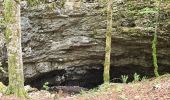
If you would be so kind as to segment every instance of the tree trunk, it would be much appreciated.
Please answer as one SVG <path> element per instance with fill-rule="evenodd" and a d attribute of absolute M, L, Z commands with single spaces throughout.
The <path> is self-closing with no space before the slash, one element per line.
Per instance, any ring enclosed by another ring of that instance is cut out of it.
<path fill-rule="evenodd" d="M 156 17 L 156 23 L 155 27 L 154 38 L 152 42 L 152 54 L 153 58 L 154 72 L 155 76 L 158 77 L 159 75 L 158 70 L 157 57 L 157 47 L 156 49 L 157 41 L 157 36 L 159 21 L 159 15 L 160 5 L 160 1 L 158 1 L 157 6 L 158 12 L 157 10 Z M 156 2 L 157 2 L 157 1 L 156 0 Z"/>
<path fill-rule="evenodd" d="M 110 61 L 111 47 L 111 39 L 112 25 L 112 0 L 108 0 L 107 9 L 107 25 L 106 40 L 105 55 L 104 71 L 103 77 L 104 79 L 104 83 L 111 81 L 110 80 L 110 71 L 109 73 L 110 69 Z"/>
<path fill-rule="evenodd" d="M 15 0 L 6 0 L 4 1 L 5 5 L 4 10 L 5 10 L 5 14 L 6 30 L 5 34 L 6 40 L 7 49 L 8 59 L 8 69 L 9 85 L 7 90 L 7 94 L 15 94 L 17 96 L 21 97 L 25 97 L 26 95 L 26 93 L 24 89 L 24 82 L 23 65 L 22 57 L 21 40 L 21 25 L 20 10 L 20 6 L 19 2 L 21 1 L 16 2 Z"/>

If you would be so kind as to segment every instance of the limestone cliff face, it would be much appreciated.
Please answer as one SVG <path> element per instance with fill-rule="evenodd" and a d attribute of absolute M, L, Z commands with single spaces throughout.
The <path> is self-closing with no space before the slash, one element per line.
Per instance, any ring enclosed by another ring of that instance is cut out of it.
<path fill-rule="evenodd" d="M 102 6 L 97 3 L 82 3 L 80 8 L 72 9 L 59 7 L 53 10 L 47 9 L 46 5 L 41 5 L 37 7 L 28 8 L 23 6 L 22 15 L 22 45 L 23 47 L 24 69 L 26 79 L 32 79 L 28 81 L 33 84 L 39 79 L 42 83 L 46 81 L 51 82 L 51 85 L 65 85 L 74 84 L 74 80 L 81 80 L 81 82 L 87 81 L 92 84 L 96 82 L 101 82 L 102 79 L 97 78 L 97 76 L 102 77 L 102 68 L 104 60 L 105 37 L 106 27 L 106 15 L 105 10 Z M 143 74 L 148 74 L 153 75 L 152 67 L 153 67 L 152 63 L 151 46 L 152 37 L 154 30 L 154 14 L 145 13 L 146 8 L 153 10 L 154 8 L 154 3 L 142 2 L 126 2 L 122 0 L 116 3 L 113 7 L 114 11 L 113 20 L 112 45 L 111 62 L 111 74 L 112 78 L 117 74 L 131 74 L 135 72 Z M 159 71 L 164 72 L 170 72 L 170 5 L 167 3 L 163 3 L 161 12 L 160 17 L 160 30 L 158 34 L 158 59 Z M 4 59 L 6 59 L 4 42 L 1 42 L 0 48 L 1 50 L 0 54 L 1 56 L 0 60 L 2 61 L 5 67 L 6 64 Z M 1 33 L 0 37 L 4 37 Z M 117 69 L 122 69 L 118 71 Z M 2 33 L 2 29 L 0 32 Z"/>

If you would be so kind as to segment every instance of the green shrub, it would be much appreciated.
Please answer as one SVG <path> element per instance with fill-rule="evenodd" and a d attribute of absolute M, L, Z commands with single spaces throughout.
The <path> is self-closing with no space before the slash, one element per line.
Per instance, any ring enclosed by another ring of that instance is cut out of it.
<path fill-rule="evenodd" d="M 147 76 L 143 76 L 141 80 L 142 81 L 146 81 L 146 80 L 148 77 Z"/>
<path fill-rule="evenodd" d="M 49 89 L 49 85 L 48 87 L 49 83 L 50 82 L 45 82 L 43 86 L 44 89 L 48 91 Z"/>
<path fill-rule="evenodd" d="M 128 75 L 121 75 L 121 79 L 123 83 L 127 83 L 128 77 Z"/>
<path fill-rule="evenodd" d="M 133 82 L 137 82 L 140 81 L 140 74 L 139 76 L 136 72 L 134 75 L 134 79 Z"/>

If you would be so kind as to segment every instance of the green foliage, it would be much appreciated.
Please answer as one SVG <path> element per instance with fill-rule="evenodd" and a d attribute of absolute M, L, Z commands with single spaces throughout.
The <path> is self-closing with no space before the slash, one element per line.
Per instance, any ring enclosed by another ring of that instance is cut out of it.
<path fill-rule="evenodd" d="M 98 0 L 99 3 L 102 4 L 106 5 L 108 1 L 109 0 Z"/>
<path fill-rule="evenodd" d="M 12 32 L 11 31 L 7 26 L 5 32 L 5 37 L 6 43 L 9 43 L 10 39 L 10 36 Z"/>
<path fill-rule="evenodd" d="M 147 23 L 148 30 L 150 28 L 151 31 L 153 27 L 155 30 L 152 43 L 152 55 L 153 59 L 154 71 L 155 76 L 158 77 L 159 75 L 158 71 L 157 56 L 157 47 L 156 49 L 157 43 L 157 36 L 159 23 L 159 19 L 160 5 L 161 1 L 159 0 L 157 0 L 155 1 L 157 5 L 155 6 L 157 7 L 152 8 L 146 7 L 139 11 L 139 14 L 141 14 L 145 16 L 148 15 L 152 15 L 154 17 L 155 15 L 155 20 L 150 20 L 150 22 L 148 21 L 150 23 Z M 169 1 L 170 1 L 170 0 L 167 0 Z"/>
<path fill-rule="evenodd" d="M 46 8 L 47 8 L 47 10 L 51 11 L 55 9 L 57 5 L 56 3 L 51 3 L 49 4 L 48 4 Z"/>
<path fill-rule="evenodd" d="M 50 82 L 45 82 L 43 86 L 44 89 L 48 91 L 49 89 L 49 85 L 48 87 L 49 83 Z"/>
<path fill-rule="evenodd" d="M 0 93 L 6 94 L 5 93 L 5 92 L 7 88 L 1 81 L 0 84 Z"/>
<path fill-rule="evenodd" d="M 146 81 L 146 80 L 148 77 L 147 76 L 143 76 L 141 80 L 142 81 Z"/>
<path fill-rule="evenodd" d="M 121 79 L 123 83 L 127 83 L 128 77 L 128 75 L 121 75 Z"/>
<path fill-rule="evenodd" d="M 111 85 L 110 83 L 105 83 L 101 85 L 100 84 L 98 91 L 105 91 L 109 89 Z"/>
<path fill-rule="evenodd" d="M 139 76 L 136 72 L 133 77 L 134 77 L 134 78 L 133 82 L 137 82 L 140 81 L 140 74 Z"/>
<path fill-rule="evenodd" d="M 156 46 L 157 42 L 156 44 L 157 40 L 155 34 L 154 36 L 154 40 L 152 42 L 152 50 L 153 48 L 152 54 L 153 58 L 154 72 L 155 76 L 158 77 L 159 75 L 158 71 L 157 58 L 157 54 L 156 50 L 157 52 Z"/>
<path fill-rule="evenodd" d="M 13 12 L 12 12 L 14 8 L 13 4 L 14 3 L 10 1 L 12 0 L 4 0 L 4 18 L 6 23 L 9 23 L 14 22 L 13 17 Z"/>
<path fill-rule="evenodd" d="M 98 88 L 95 88 L 91 89 L 88 91 L 81 90 L 80 94 L 77 94 L 83 96 L 84 97 L 88 97 L 90 95 L 96 95 L 100 92 L 98 92 Z"/>
<path fill-rule="evenodd" d="M 159 21 L 159 17 L 160 5 L 161 1 L 159 0 L 157 1 L 156 2 L 157 6 L 154 8 L 149 8 L 147 7 L 143 9 L 140 11 L 139 12 L 140 14 L 145 15 L 151 14 L 157 17 L 154 18 L 156 19 L 155 26 L 155 31 L 153 37 L 154 37 L 152 43 L 152 55 L 153 59 L 154 71 L 155 76 L 158 77 L 159 75 L 158 71 L 157 56 L 157 47 L 156 49 L 157 43 L 157 37 L 158 29 Z M 148 26 L 153 26 L 153 24 L 152 24 Z M 153 23 L 155 22 L 150 22 Z"/>
<path fill-rule="evenodd" d="M 4 0 L 4 19 L 1 19 L 1 24 L 4 25 L 6 29 L 5 30 L 5 36 L 7 44 L 9 41 L 11 32 L 8 27 L 5 26 L 6 25 L 10 24 L 16 21 L 14 20 L 13 15 L 14 17 L 13 9 L 15 8 L 12 1 L 10 0 Z"/>
<path fill-rule="evenodd" d="M 170 1 L 170 0 L 163 0 L 163 2 L 165 2 L 169 3 Z"/>
<path fill-rule="evenodd" d="M 91 89 L 88 91 L 84 91 L 82 90 L 79 95 L 84 96 L 82 97 L 87 97 L 91 95 L 95 95 L 93 96 L 98 95 L 110 89 L 111 85 L 110 83 L 105 83 L 96 88 Z"/>
<path fill-rule="evenodd" d="M 33 6 L 37 6 L 41 5 L 45 6 L 45 9 L 49 11 L 52 11 L 56 9 L 56 7 L 60 8 L 64 6 L 64 3 L 62 3 L 66 1 L 65 0 L 58 2 L 53 2 L 45 4 L 46 2 L 46 0 L 29 0 L 27 1 L 29 6 L 32 7 Z"/>
<path fill-rule="evenodd" d="M 38 4 L 43 3 L 46 1 L 44 0 L 27 0 L 29 6 L 34 6 Z"/>
<path fill-rule="evenodd" d="M 151 8 L 148 7 L 144 8 L 138 12 L 141 14 L 153 14 L 157 13 L 157 10 L 155 8 Z"/>

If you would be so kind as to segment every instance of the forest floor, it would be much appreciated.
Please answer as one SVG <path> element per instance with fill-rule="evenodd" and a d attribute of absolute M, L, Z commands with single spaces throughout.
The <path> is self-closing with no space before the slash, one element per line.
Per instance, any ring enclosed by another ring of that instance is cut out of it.
<path fill-rule="evenodd" d="M 92 89 L 88 91 L 81 91 L 81 93 L 73 95 L 69 95 L 60 91 L 57 93 L 50 93 L 47 91 L 42 91 L 44 90 L 39 91 L 35 91 L 27 94 L 30 96 L 31 100 L 170 100 L 170 74 L 166 74 L 157 78 L 155 78 L 143 80 L 139 82 L 134 82 L 126 84 L 124 83 L 116 83 L 104 84 L 98 87 L 99 88 Z M 22 100 L 24 99 L 19 99 L 14 96 L 6 96 L 0 95 L 0 100 Z"/>

